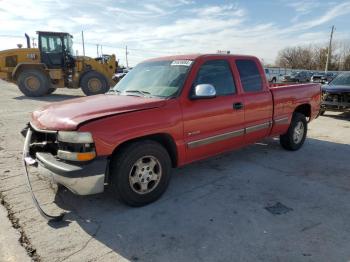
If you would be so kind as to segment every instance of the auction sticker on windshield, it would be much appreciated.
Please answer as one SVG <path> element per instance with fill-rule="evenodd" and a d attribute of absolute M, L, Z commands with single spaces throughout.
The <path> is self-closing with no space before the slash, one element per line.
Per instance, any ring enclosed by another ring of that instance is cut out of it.
<path fill-rule="evenodd" d="M 193 61 L 189 60 L 174 60 L 171 64 L 171 66 L 189 66 L 191 65 Z"/>

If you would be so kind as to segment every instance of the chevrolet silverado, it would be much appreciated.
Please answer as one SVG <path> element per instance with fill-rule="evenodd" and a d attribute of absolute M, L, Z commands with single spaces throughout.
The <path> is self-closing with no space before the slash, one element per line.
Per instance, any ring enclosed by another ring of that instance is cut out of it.
<path fill-rule="evenodd" d="M 56 183 L 64 186 L 78 195 L 102 193 L 107 185 L 119 199 L 130 206 L 141 206 L 153 202 L 163 194 L 169 184 L 171 168 L 178 167 L 256 142 L 265 138 L 279 136 L 282 147 L 288 150 L 297 150 L 303 145 L 307 132 L 307 123 L 318 116 L 320 108 L 320 85 L 315 83 L 288 85 L 269 86 L 262 65 L 256 57 L 239 55 L 204 54 L 206 55 L 186 55 L 156 58 L 141 63 L 132 70 L 113 88 L 106 94 L 79 98 L 50 104 L 34 112 L 26 130 L 26 139 L 24 149 L 25 166 L 40 167 L 43 173 L 51 178 Z"/>

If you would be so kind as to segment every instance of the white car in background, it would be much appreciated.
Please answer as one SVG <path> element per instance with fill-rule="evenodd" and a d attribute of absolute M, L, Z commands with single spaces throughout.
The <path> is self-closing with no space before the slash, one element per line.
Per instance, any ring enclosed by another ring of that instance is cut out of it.
<path fill-rule="evenodd" d="M 274 83 L 279 82 L 280 78 L 281 75 L 280 70 L 279 68 L 265 68 L 264 71 L 265 69 L 266 78 L 267 78 L 269 82 Z"/>

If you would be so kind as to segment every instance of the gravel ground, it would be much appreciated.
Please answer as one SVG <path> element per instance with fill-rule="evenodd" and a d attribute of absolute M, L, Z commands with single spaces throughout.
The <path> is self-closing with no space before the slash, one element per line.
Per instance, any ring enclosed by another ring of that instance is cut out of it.
<path fill-rule="evenodd" d="M 58 190 L 35 174 L 31 177 L 36 195 L 45 210 L 56 213 L 63 209 L 68 212 L 65 222 L 48 224 L 35 209 L 27 189 L 22 167 L 21 154 L 23 139 L 19 133 L 29 119 L 30 112 L 42 105 L 83 95 L 80 90 L 60 90 L 51 96 L 35 99 L 23 97 L 16 86 L 0 81 L 0 196 L 9 212 L 11 221 L 21 234 L 20 241 L 33 260 L 40 261 L 259 261 L 350 261 L 350 115 L 335 113 L 327 114 L 310 123 L 308 138 L 303 148 L 297 152 L 287 152 L 280 147 L 277 139 L 269 139 L 240 150 L 174 170 L 170 186 L 164 196 L 154 204 L 140 208 L 130 208 L 119 203 L 108 193 L 85 197 L 76 196 L 65 190 Z"/>

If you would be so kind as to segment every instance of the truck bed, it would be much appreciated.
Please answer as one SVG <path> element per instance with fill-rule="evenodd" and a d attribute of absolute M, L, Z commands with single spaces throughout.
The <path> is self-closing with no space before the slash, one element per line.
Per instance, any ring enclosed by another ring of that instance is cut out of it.
<path fill-rule="evenodd" d="M 310 121 L 318 116 L 321 100 L 321 85 L 318 83 L 308 83 L 306 84 L 294 84 L 290 85 L 286 84 L 277 84 L 269 87 L 273 96 L 274 103 L 273 118 L 274 122 L 288 118 L 288 121 L 285 121 L 285 125 L 275 125 L 272 131 L 272 134 L 281 132 L 279 130 L 284 128 L 290 124 L 290 117 L 298 106 L 304 104 L 311 104 L 309 108 L 305 107 L 304 109 L 310 112 Z"/>

